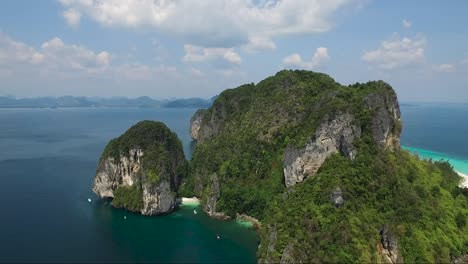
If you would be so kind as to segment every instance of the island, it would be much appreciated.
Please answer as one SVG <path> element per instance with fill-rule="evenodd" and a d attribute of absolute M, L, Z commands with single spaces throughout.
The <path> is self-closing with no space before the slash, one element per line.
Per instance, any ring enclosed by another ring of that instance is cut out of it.
<path fill-rule="evenodd" d="M 421 160 L 400 147 L 400 137 L 403 127 L 397 95 L 390 85 L 382 81 L 342 85 L 324 73 L 284 70 L 256 84 L 248 84 L 222 92 L 208 108 L 197 111 L 191 120 L 190 134 L 196 143 L 192 159 L 185 162 L 179 139 L 162 124 L 146 121 L 133 127 L 118 139 L 112 140 L 106 148 L 100 162 L 93 189 L 101 197 L 113 197 L 114 206 L 150 215 L 171 212 L 177 204 L 176 196 L 197 197 L 207 215 L 221 219 L 242 219 L 254 222 L 260 238 L 257 254 L 259 263 L 416 263 L 439 262 L 463 263 L 468 257 L 468 189 L 459 186 L 462 179 L 447 162 Z"/>
<path fill-rule="evenodd" d="M 166 214 L 174 210 L 178 203 L 177 192 L 181 182 L 187 173 L 187 162 L 184 155 L 181 143 L 176 134 L 172 132 L 162 122 L 142 121 L 133 126 L 120 137 L 110 141 L 101 157 L 94 182 L 93 190 L 100 198 L 113 198 L 112 205 L 118 208 L 122 208 L 145 215 L 153 215 Z"/>

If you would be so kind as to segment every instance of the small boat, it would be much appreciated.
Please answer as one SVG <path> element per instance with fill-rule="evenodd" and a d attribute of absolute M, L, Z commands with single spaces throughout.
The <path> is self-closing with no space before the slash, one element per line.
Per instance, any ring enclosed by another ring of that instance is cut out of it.
<path fill-rule="evenodd" d="M 128 217 L 124 216 L 124 220 L 128 219 L 126 218 Z"/>
<path fill-rule="evenodd" d="M 93 201 L 89 198 L 88 197 L 88 202 L 91 203 Z"/>
<path fill-rule="evenodd" d="M 192 212 L 195 214 L 197 214 L 197 211 L 195 210 Z"/>
<path fill-rule="evenodd" d="M 217 235 L 217 239 L 220 240 L 220 237 L 218 233 Z"/>

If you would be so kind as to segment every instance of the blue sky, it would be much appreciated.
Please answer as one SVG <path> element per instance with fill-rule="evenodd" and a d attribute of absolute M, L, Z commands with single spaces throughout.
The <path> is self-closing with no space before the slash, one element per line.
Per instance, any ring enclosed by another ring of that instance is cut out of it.
<path fill-rule="evenodd" d="M 379 79 L 385 80 L 395 88 L 401 101 L 468 102 L 468 15 L 468 1 L 459 0 L 447 1 L 307 0 L 119 0 L 2 0 L 0 4 L 0 95 L 12 95 L 20 97 L 73 95 L 100 96 L 127 96 L 134 97 L 146 95 L 156 98 L 191 97 L 209 97 L 244 83 L 257 82 L 282 69 L 304 69 L 325 72 L 343 84 Z"/>

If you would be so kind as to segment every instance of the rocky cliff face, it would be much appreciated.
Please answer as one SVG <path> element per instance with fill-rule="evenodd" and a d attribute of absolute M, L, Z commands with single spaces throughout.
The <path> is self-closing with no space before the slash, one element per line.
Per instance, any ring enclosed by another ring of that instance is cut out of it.
<path fill-rule="evenodd" d="M 193 140 L 199 140 L 200 136 L 200 130 L 203 116 L 206 111 L 205 109 L 199 109 L 199 111 L 198 109 L 192 118 L 191 117 L 190 126 L 190 135 Z"/>
<path fill-rule="evenodd" d="M 361 132 L 360 127 L 353 125 L 354 118 L 351 114 L 341 114 L 330 120 L 327 120 L 321 124 L 315 133 L 314 139 L 309 141 L 303 149 L 298 149 L 294 147 L 288 147 L 285 152 L 283 165 L 284 177 L 286 186 L 290 187 L 302 181 L 308 177 L 315 175 L 320 167 L 330 155 L 337 153 L 341 153 L 350 159 L 354 159 L 357 153 L 352 143 L 356 137 L 360 137 Z"/>
<path fill-rule="evenodd" d="M 141 166 L 140 159 L 143 155 L 143 151 L 140 149 L 133 149 L 129 151 L 128 155 L 124 155 L 120 156 L 118 161 L 115 161 L 113 157 L 109 157 L 103 160 L 101 160 L 94 180 L 93 190 L 100 198 L 114 198 L 114 191 L 120 186 L 132 186 L 141 176 Z"/>
<path fill-rule="evenodd" d="M 398 242 L 394 234 L 389 230 L 387 226 L 384 226 L 380 231 L 381 240 L 377 247 L 380 260 L 379 262 L 384 263 L 391 264 L 404 263 L 403 258 L 398 248 Z"/>
<path fill-rule="evenodd" d="M 372 134 L 375 141 L 382 147 L 390 149 L 400 149 L 401 119 L 401 114 L 398 101 L 395 93 L 372 93 L 367 96 L 365 100 L 365 104 L 367 108 L 375 113 L 372 119 Z"/>
<path fill-rule="evenodd" d="M 94 181 L 93 190 L 100 198 L 114 198 L 113 205 L 119 207 L 138 212 L 144 215 L 157 215 L 171 212 L 177 205 L 176 195 L 178 187 L 186 167 L 186 163 L 180 142 L 173 133 L 161 123 L 157 122 L 144 121 L 139 123 L 128 130 L 125 134 L 109 143 L 102 157 Z M 128 152 L 123 152 L 131 146 Z"/>

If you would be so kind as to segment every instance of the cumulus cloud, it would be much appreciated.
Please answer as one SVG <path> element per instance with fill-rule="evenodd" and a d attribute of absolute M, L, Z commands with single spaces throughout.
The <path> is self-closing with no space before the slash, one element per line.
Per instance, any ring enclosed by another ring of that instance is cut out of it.
<path fill-rule="evenodd" d="M 247 44 L 242 46 L 243 49 L 248 52 L 254 52 L 258 50 L 271 50 L 276 48 L 276 44 L 269 38 L 258 36 L 256 37 L 252 37 L 250 38 L 248 43 Z"/>
<path fill-rule="evenodd" d="M 97 53 L 82 46 L 65 44 L 60 38 L 56 37 L 43 43 L 41 47 L 42 48 L 41 52 L 44 56 L 45 60 L 45 67 L 52 71 L 58 71 L 77 70 L 91 72 L 98 72 L 104 70 L 109 66 L 111 59 L 111 55 L 106 51 L 104 51 Z"/>
<path fill-rule="evenodd" d="M 53 76 L 61 78 L 66 77 L 73 76 L 79 73 L 95 76 L 99 74 L 110 76 L 122 77 L 133 80 L 143 80 L 153 78 L 158 75 L 177 72 L 176 67 L 163 65 L 155 66 L 128 63 L 117 65 L 112 65 L 112 55 L 107 51 L 96 52 L 82 46 L 78 45 L 64 43 L 62 39 L 56 37 L 43 43 L 39 50 L 24 43 L 16 41 L 5 35 L 0 32 L 0 74 L 3 76 L 8 75 L 12 75 L 16 73 L 20 75 L 24 72 L 34 72 L 42 75 Z"/>
<path fill-rule="evenodd" d="M 73 27 L 78 27 L 80 23 L 81 15 L 79 12 L 72 8 L 65 10 L 62 14 L 66 21 L 68 25 L 72 26 Z"/>
<path fill-rule="evenodd" d="M 28 46 L 25 44 L 14 40 L 4 34 L 0 33 L 0 65 L 10 65 L 19 63 L 32 64 L 37 64 L 41 63 L 44 59 L 44 54 L 40 53 L 33 48 Z"/>
<path fill-rule="evenodd" d="M 329 60 L 328 49 L 324 47 L 320 47 L 318 48 L 317 48 L 315 53 L 312 58 L 311 61 L 304 61 L 300 55 L 296 53 L 290 55 L 283 59 L 283 65 L 287 67 L 293 67 L 301 69 L 305 69 L 314 70 L 319 69 L 325 65 Z"/>
<path fill-rule="evenodd" d="M 235 52 L 233 48 L 206 48 L 190 44 L 186 44 L 184 47 L 186 53 L 183 59 L 186 62 L 201 62 L 217 60 L 222 60 L 231 64 L 239 65 L 242 60 L 238 53 Z"/>
<path fill-rule="evenodd" d="M 396 34 L 388 40 L 383 41 L 378 49 L 366 52 L 362 55 L 361 59 L 378 68 L 385 70 L 392 70 L 421 63 L 425 60 L 425 54 L 424 56 L 426 42 L 425 38 L 420 36 L 412 39 L 407 37 L 403 38 Z"/>
<path fill-rule="evenodd" d="M 314 33 L 328 31 L 333 25 L 332 21 L 335 14 L 343 8 L 360 6 L 365 0 L 232 0 L 228 1 L 212 0 L 201 1 L 197 0 L 59 0 L 66 10 L 73 10 L 75 17 L 86 16 L 99 23 L 108 26 L 135 28 L 143 27 L 156 29 L 184 37 L 188 42 L 201 46 L 218 46 L 229 47 L 247 45 L 252 48 L 272 48 L 272 38 L 284 35 Z M 73 22 L 80 22 L 76 18 Z"/>
<path fill-rule="evenodd" d="M 408 28 L 410 28 L 412 26 L 412 22 L 406 19 L 403 19 L 402 22 L 403 27 Z"/>

